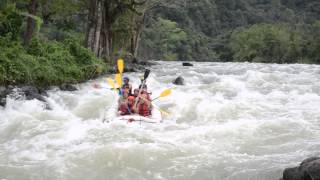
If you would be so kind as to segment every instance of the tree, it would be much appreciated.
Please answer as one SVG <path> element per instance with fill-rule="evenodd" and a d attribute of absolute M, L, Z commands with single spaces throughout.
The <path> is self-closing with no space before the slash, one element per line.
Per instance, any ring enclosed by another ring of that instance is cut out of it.
<path fill-rule="evenodd" d="M 27 20 L 27 25 L 26 32 L 24 38 L 26 44 L 28 44 L 32 37 L 34 33 L 35 27 L 35 22 L 34 18 L 30 17 L 28 17 Z M 28 7 L 28 13 L 33 16 L 36 16 L 37 8 L 37 0 L 30 0 Z"/>
<path fill-rule="evenodd" d="M 3 5 L 0 10 L 0 36 L 5 36 L 9 34 L 11 35 L 11 39 L 15 40 L 18 39 L 20 32 L 20 30 L 22 23 L 23 20 L 21 15 L 19 15 L 14 5 L 15 4 L 3 4 Z"/>
<path fill-rule="evenodd" d="M 169 7 L 174 6 L 174 0 L 146 0 L 143 6 L 138 6 L 137 9 L 139 13 L 132 14 L 132 20 L 133 24 L 131 27 L 132 35 L 131 39 L 130 52 L 134 57 L 138 57 L 138 50 L 140 46 L 141 35 L 146 25 L 147 24 L 146 19 L 151 17 L 152 15 L 152 11 L 157 8 L 162 7 L 171 8 Z"/>
<path fill-rule="evenodd" d="M 137 6 L 143 5 L 146 1 L 126 0 L 122 1 L 114 0 L 90 0 L 89 3 L 88 27 L 86 35 L 86 43 L 87 47 L 93 51 L 98 57 L 102 57 L 110 61 L 114 47 L 114 39 L 117 38 L 113 30 L 114 25 L 120 17 L 129 12 L 139 13 L 137 10 Z"/>
<path fill-rule="evenodd" d="M 166 19 L 158 18 L 157 22 L 151 27 L 145 30 L 145 38 L 149 39 L 147 46 L 154 49 L 157 52 L 154 54 L 156 59 L 157 58 L 167 60 L 178 60 L 179 54 L 180 56 L 179 51 L 181 52 L 181 47 L 182 49 L 184 43 L 187 39 L 187 35 L 182 29 L 177 26 L 177 23 Z"/>
<path fill-rule="evenodd" d="M 320 21 L 316 21 L 312 26 L 311 36 L 308 44 L 309 44 L 308 48 L 307 48 L 309 51 L 309 55 L 308 55 L 310 59 L 314 62 L 318 64 L 320 63 Z"/>
<path fill-rule="evenodd" d="M 261 24 L 257 24 L 250 27 L 246 29 L 242 29 L 237 31 L 232 34 L 230 45 L 232 50 L 234 54 L 234 59 L 238 61 L 261 62 L 284 63 L 295 63 L 303 57 L 303 53 L 302 52 L 304 44 L 303 38 L 300 32 L 286 25 Z"/>

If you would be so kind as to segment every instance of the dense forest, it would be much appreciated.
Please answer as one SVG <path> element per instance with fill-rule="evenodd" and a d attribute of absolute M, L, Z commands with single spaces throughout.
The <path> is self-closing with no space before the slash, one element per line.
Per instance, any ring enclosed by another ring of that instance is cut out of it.
<path fill-rule="evenodd" d="M 8 85 L 31 84 L 40 87 L 46 87 L 52 85 L 59 85 L 63 83 L 77 83 L 97 76 L 102 73 L 106 72 L 113 63 L 115 58 L 124 57 L 130 53 L 136 43 L 130 41 L 138 38 L 135 32 L 136 20 L 141 17 L 143 10 L 141 5 L 146 5 L 146 2 L 141 2 L 129 0 L 123 1 L 113 0 L 111 1 L 101 0 L 6 0 L 0 0 L 0 85 Z"/>
<path fill-rule="evenodd" d="M 316 0 L 202 0 L 196 1 L 184 0 L 59 0 L 0 0 L 0 85 L 30 83 L 39 86 L 57 85 L 65 82 L 70 83 L 80 82 L 106 72 L 108 67 L 112 66 L 117 58 L 141 59 L 146 60 L 150 59 L 194 61 L 238 61 L 282 63 L 320 63 L 320 2 Z"/>
<path fill-rule="evenodd" d="M 173 3 L 153 9 L 147 21 L 145 30 L 142 36 L 142 44 L 139 53 L 141 57 L 148 59 L 184 60 L 205 61 L 238 61 L 261 62 L 284 63 L 320 63 L 320 41 L 319 37 L 320 29 L 320 1 L 316 0 L 202 0 L 198 1 L 184 0 L 176 0 Z"/>

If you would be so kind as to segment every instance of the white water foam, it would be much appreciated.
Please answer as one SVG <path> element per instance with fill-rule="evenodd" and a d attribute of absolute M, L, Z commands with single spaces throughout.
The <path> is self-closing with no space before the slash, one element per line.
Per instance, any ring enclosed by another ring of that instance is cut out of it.
<path fill-rule="evenodd" d="M 194 63 L 194 67 L 183 67 L 179 62 L 161 62 L 153 67 L 147 84 L 154 98 L 167 88 L 172 88 L 173 92 L 170 96 L 159 99 L 155 103 L 171 115 L 165 117 L 164 123 L 155 125 L 148 124 L 111 122 L 115 116 L 112 112 L 117 100 L 117 93 L 111 90 L 104 78 L 78 85 L 81 90 L 73 92 L 63 92 L 56 89 L 50 91 L 47 100 L 52 110 L 46 110 L 44 103 L 35 100 L 29 101 L 8 99 L 6 108 L 0 108 L 0 179 L 64 179 L 68 180 L 79 179 L 218 179 L 236 180 L 247 179 L 278 179 L 285 167 L 296 165 L 308 156 L 319 156 L 320 142 L 320 76 L 320 65 L 291 65 L 232 63 Z M 176 86 L 171 83 L 180 74 L 185 80 L 185 86 Z M 136 86 L 142 73 L 126 74 Z M 95 83 L 101 84 L 102 89 L 92 88 Z M 109 123 L 101 123 L 104 115 Z"/>

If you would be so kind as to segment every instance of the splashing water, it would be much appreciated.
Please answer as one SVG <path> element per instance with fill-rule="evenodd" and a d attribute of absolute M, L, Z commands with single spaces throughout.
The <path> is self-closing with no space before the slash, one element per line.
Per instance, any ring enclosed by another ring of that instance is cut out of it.
<path fill-rule="evenodd" d="M 251 179 L 279 179 L 284 168 L 296 165 L 306 157 L 319 155 L 320 143 L 320 65 L 290 65 L 231 63 L 194 63 L 194 67 L 183 67 L 177 62 L 160 62 L 160 64 L 152 67 L 147 83 L 154 98 L 167 88 L 172 88 L 173 92 L 170 96 L 159 99 L 155 103 L 171 115 L 164 118 L 164 123 L 154 124 L 123 123 L 112 121 L 115 115 L 108 110 L 113 108 L 117 100 L 116 92 L 109 89 L 105 78 L 79 85 L 79 92 L 64 92 L 57 90 L 50 90 L 47 100 L 53 110 L 45 110 L 45 105 L 37 100 L 27 101 L 8 99 L 6 108 L 0 108 L 0 179 L 16 180 L 35 179 L 57 179 L 68 180 L 89 179 L 93 180 L 106 179 L 199 179 L 203 180 L 210 179 L 246 180 Z M 171 83 L 179 74 L 185 78 L 186 86 L 175 86 Z M 130 77 L 133 84 L 137 86 L 140 73 L 125 74 Z M 104 88 L 99 90 L 92 87 L 93 83 L 100 83 Z M 104 116 L 108 118 L 109 123 L 101 123 Z"/>

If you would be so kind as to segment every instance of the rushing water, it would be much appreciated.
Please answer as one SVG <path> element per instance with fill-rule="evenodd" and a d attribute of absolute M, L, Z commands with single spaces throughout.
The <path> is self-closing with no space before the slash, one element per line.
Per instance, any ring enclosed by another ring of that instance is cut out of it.
<path fill-rule="evenodd" d="M 167 88 L 172 88 L 173 92 L 170 96 L 157 100 L 156 104 L 169 113 L 162 124 L 123 123 L 112 121 L 114 115 L 106 111 L 115 105 L 117 98 L 116 93 L 110 90 L 105 78 L 79 85 L 80 90 L 75 92 L 64 92 L 57 90 L 50 90 L 47 100 L 53 110 L 45 110 L 43 103 L 36 100 L 28 101 L 8 99 L 7 108 L 0 108 L 0 179 L 13 180 L 80 180 L 124 179 L 137 180 L 143 179 L 214 180 L 265 180 L 280 179 L 283 169 L 289 166 L 295 166 L 306 157 L 320 155 L 320 66 L 312 65 L 290 65 L 231 63 L 194 63 L 195 67 L 182 67 L 180 63 L 161 62 L 161 65 L 153 66 L 147 84 L 154 98 Z M 179 74 L 185 78 L 186 86 L 176 86 L 171 83 Z M 140 74 L 129 74 L 135 87 L 139 81 Z M 92 88 L 94 83 L 102 84 L 103 89 Z M 110 123 L 102 123 L 103 116 L 107 116 Z"/>

